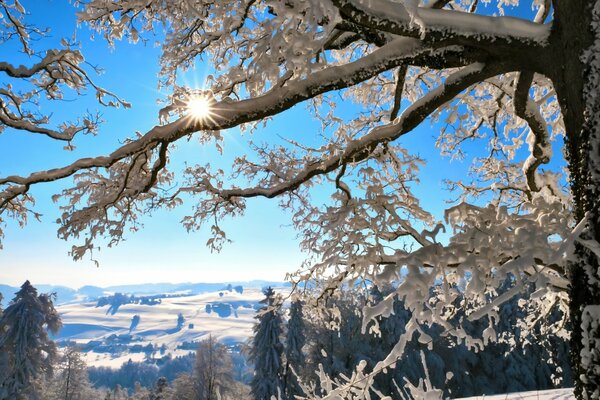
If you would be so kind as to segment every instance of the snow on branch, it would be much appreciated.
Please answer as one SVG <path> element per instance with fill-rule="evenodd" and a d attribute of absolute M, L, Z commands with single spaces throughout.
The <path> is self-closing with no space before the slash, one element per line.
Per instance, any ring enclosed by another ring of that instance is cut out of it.
<path fill-rule="evenodd" d="M 514 102 L 515 114 L 527 122 L 531 132 L 527 139 L 531 154 L 527 160 L 523 163 L 523 170 L 526 176 L 528 185 L 530 190 L 536 192 L 541 189 L 540 180 L 535 171 L 540 165 L 549 163 L 552 152 L 546 123 L 540 112 L 536 103 L 530 99 L 529 94 L 530 89 L 534 76 L 533 72 L 525 71 L 519 74 L 518 80 L 515 91 Z"/>
<path fill-rule="evenodd" d="M 61 40 L 62 49 L 50 49 L 44 52 L 36 52 L 31 46 L 32 36 L 38 39 L 47 35 L 47 31 L 34 26 L 26 25 L 24 21 L 25 11 L 18 2 L 9 5 L 2 0 L 0 7 L 4 29 L 1 43 L 12 41 L 16 36 L 23 46 L 23 50 L 30 58 L 39 57 L 39 61 L 29 67 L 22 65 L 16 66 L 7 60 L 0 60 L 0 74 L 4 74 L 8 79 L 0 87 L 0 132 L 8 128 L 45 135 L 53 139 L 69 142 L 66 149 L 72 149 L 71 142 L 77 133 L 95 133 L 99 123 L 98 115 L 89 114 L 82 117 L 75 122 L 63 122 L 53 129 L 47 126 L 51 121 L 51 115 L 40 113 L 39 100 L 42 96 L 47 100 L 63 100 L 65 86 L 80 94 L 87 89 L 93 90 L 99 103 L 106 106 L 117 106 L 130 107 L 128 103 L 109 91 L 95 84 L 84 66 L 86 62 L 80 51 L 75 49 L 75 44 L 66 39 Z M 96 73 L 99 69 L 92 68 Z"/>
<path fill-rule="evenodd" d="M 289 81 L 284 87 L 276 87 L 261 96 L 237 102 L 223 101 L 212 104 L 213 114 L 211 118 L 200 120 L 187 116 L 169 124 L 155 127 L 138 139 L 130 141 L 107 156 L 81 159 L 65 167 L 34 173 L 26 177 L 10 176 L 0 179 L 0 184 L 6 187 L 0 194 L 0 215 L 7 205 L 27 193 L 32 184 L 52 181 L 70 176 L 79 171 L 100 168 L 109 168 L 126 158 L 133 159 L 138 155 L 154 149 L 161 143 L 171 143 L 194 132 L 205 131 L 207 136 L 211 136 L 210 131 L 230 128 L 246 122 L 259 120 L 281 112 L 300 102 L 328 91 L 349 87 L 403 63 L 424 62 L 428 59 L 440 57 L 446 50 L 433 51 L 420 45 L 417 41 L 410 39 L 400 39 L 346 66 L 334 66 L 318 72 L 305 79 Z M 447 51 L 451 54 L 457 49 L 452 48 Z M 414 128 L 415 123 L 408 123 Z"/>
<path fill-rule="evenodd" d="M 460 44 L 478 47 L 485 47 L 502 42 L 516 44 L 542 44 L 546 42 L 550 33 L 550 25 L 543 25 L 521 19 L 509 17 L 494 17 L 449 10 L 424 7 L 417 7 L 413 9 L 388 0 L 332 0 L 338 8 L 342 16 L 357 24 L 398 35 L 420 38 L 426 43 L 455 40 Z M 416 17 L 420 23 L 415 23 Z"/>
<path fill-rule="evenodd" d="M 214 193 L 225 200 L 236 197 L 250 198 L 259 196 L 272 198 L 295 189 L 315 176 L 328 173 L 347 163 L 357 163 L 368 158 L 378 145 L 390 142 L 409 132 L 424 120 L 434 110 L 447 102 L 451 101 L 456 95 L 470 86 L 498 73 L 496 68 L 487 68 L 481 64 L 474 64 L 463 69 L 450 76 L 445 83 L 438 88 L 431 91 L 419 101 L 414 103 L 403 113 L 401 117 L 391 123 L 374 128 L 371 132 L 358 139 L 348 142 L 341 153 L 325 159 L 315 160 L 302 168 L 296 176 L 270 188 L 261 187 L 241 189 L 220 190 L 211 185 L 209 181 L 205 180 L 198 182 L 198 186 L 206 186 L 207 190 Z"/>

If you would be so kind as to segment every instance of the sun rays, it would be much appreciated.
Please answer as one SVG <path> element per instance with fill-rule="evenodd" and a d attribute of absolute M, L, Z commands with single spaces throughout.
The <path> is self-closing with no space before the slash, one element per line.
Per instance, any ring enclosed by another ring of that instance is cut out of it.
<path fill-rule="evenodd" d="M 203 121 L 209 119 L 213 112 L 209 98 L 206 96 L 194 96 L 189 99 L 186 104 L 187 112 L 188 115 L 197 120 Z"/>

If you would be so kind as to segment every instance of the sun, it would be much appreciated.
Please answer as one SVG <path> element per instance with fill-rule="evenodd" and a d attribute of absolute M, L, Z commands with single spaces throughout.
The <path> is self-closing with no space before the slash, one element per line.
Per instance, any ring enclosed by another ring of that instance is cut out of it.
<path fill-rule="evenodd" d="M 204 120 L 210 117 L 211 113 L 211 105 L 208 98 L 203 96 L 196 96 L 198 97 L 193 97 L 188 100 L 186 106 L 189 115 L 196 119 L 200 120 Z"/>

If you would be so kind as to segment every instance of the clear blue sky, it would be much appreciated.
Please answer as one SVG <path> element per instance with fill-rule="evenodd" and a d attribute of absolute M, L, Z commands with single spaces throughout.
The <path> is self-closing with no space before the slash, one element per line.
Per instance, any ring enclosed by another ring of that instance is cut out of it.
<path fill-rule="evenodd" d="M 189 209 L 189 205 L 172 212 L 160 212 L 144 219 L 145 229 L 135 234 L 128 234 L 125 242 L 115 248 L 104 248 L 94 256 L 102 263 L 97 269 L 91 261 L 73 262 L 68 254 L 71 244 L 57 238 L 55 221 L 60 213 L 49 197 L 66 186 L 67 182 L 42 185 L 32 191 L 37 197 L 36 210 L 43 213 L 42 223 L 32 221 L 23 230 L 9 221 L 0 257 L 0 283 L 16 285 L 29 278 L 34 284 L 48 283 L 77 287 L 85 284 L 104 285 L 153 282 L 216 281 L 236 281 L 252 279 L 282 280 L 287 272 L 297 269 L 303 258 L 290 225 L 290 218 L 277 208 L 275 201 L 261 200 L 250 201 L 246 216 L 223 224 L 233 243 L 226 246 L 220 254 L 212 254 L 204 245 L 208 237 L 206 231 L 188 234 L 179 222 Z M 52 28 L 52 39 L 35 45 L 38 49 L 65 36 L 76 34 L 88 62 L 105 68 L 106 73 L 97 79 L 100 84 L 133 104 L 130 110 L 101 109 L 105 120 L 98 137 L 86 137 L 75 140 L 76 152 L 68 153 L 62 150 L 62 144 L 40 136 L 8 130 L 0 136 L 0 176 L 19 174 L 61 166 L 79 157 L 98 155 L 108 152 L 136 131 L 144 132 L 157 123 L 157 98 L 162 96 L 156 89 L 159 49 L 149 45 L 120 43 L 112 51 L 101 37 L 89 41 L 90 32 L 84 27 L 76 28 L 73 7 L 65 0 L 28 0 L 24 4 L 31 13 L 30 21 Z M 422 195 L 424 206 L 437 213 L 445 206 L 441 195 L 442 179 L 463 176 L 467 168 L 466 162 L 450 162 L 439 157 L 433 143 L 438 131 L 427 122 L 401 140 L 429 162 L 422 170 L 422 183 L 416 191 Z M 210 160 L 213 164 L 224 163 L 234 154 L 244 152 L 245 140 L 235 128 L 225 135 L 225 155 L 219 156 L 214 148 L 183 142 L 173 154 L 175 162 L 203 163 Z M 255 134 L 262 140 L 272 140 L 276 134 L 292 137 L 316 133 L 318 124 L 308 118 L 303 105 L 275 119 L 269 128 Z M 86 110 L 99 109 L 91 92 L 82 99 L 54 104 L 51 110 L 56 121 L 72 119 Z M 187 76 L 189 80 L 200 82 L 207 73 L 200 68 Z M 32 63 L 20 57 L 19 62 Z"/>

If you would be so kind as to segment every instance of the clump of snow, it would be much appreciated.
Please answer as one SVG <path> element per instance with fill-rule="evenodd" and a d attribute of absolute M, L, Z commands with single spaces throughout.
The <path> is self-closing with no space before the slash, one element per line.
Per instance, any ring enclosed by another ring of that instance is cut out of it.
<path fill-rule="evenodd" d="M 505 394 L 489 396 L 476 396 L 467 398 L 457 399 L 455 400 L 570 400 L 574 400 L 573 389 L 569 388 L 565 389 L 560 389 L 540 391 L 521 392 L 519 393 Z"/>

